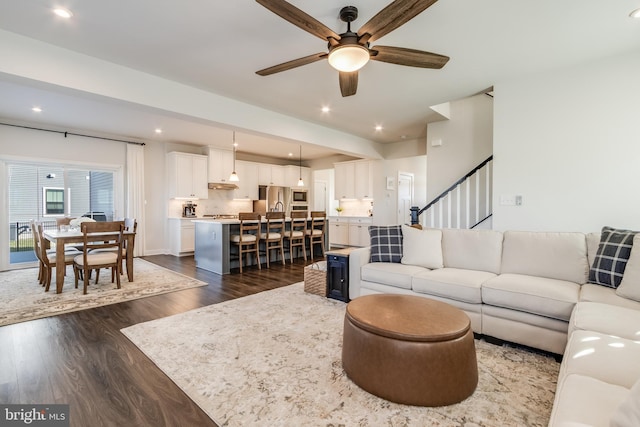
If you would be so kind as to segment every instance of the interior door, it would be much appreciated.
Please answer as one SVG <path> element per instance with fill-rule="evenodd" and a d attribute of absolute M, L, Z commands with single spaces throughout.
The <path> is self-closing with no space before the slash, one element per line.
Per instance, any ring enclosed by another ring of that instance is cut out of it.
<path fill-rule="evenodd" d="M 398 183 L 397 187 L 398 189 L 397 220 L 397 224 L 410 224 L 411 220 L 410 209 L 413 204 L 413 187 L 414 175 L 410 173 L 400 172 L 398 174 Z"/>

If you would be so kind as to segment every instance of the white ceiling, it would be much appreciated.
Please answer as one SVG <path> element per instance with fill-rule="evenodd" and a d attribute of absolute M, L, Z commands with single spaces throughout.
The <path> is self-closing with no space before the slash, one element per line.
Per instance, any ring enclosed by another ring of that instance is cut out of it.
<path fill-rule="evenodd" d="M 452 57 L 442 70 L 419 69 L 372 61 L 361 70 L 357 95 L 345 98 L 340 97 L 337 71 L 322 61 L 266 77 L 255 75 L 256 70 L 326 50 L 326 43 L 283 20 L 254 1 L 192 0 L 188 2 L 173 0 L 100 1 L 64 0 L 0 0 L 0 29 L 28 37 L 340 131 L 378 143 L 401 143 L 406 139 L 424 138 L 431 112 L 429 106 L 475 94 L 516 76 L 585 63 L 640 49 L 640 20 L 628 18 L 629 13 L 640 6 L 640 0 L 534 0 L 441 0 L 403 26 L 373 43 L 430 51 Z M 132 104 L 83 92 L 48 85 L 0 73 L 0 119 L 106 133 L 127 138 L 152 139 L 206 145 L 213 139 L 230 141 L 232 127 Z M 338 18 L 339 9 L 348 4 L 359 8 L 359 17 L 352 25 L 355 31 L 391 0 L 323 0 L 294 0 L 290 2 L 340 34 L 347 28 Z M 239 151 L 282 157 L 275 152 L 297 152 L 298 142 L 238 130 Z M 318 145 L 304 145 L 304 159 L 320 158 L 335 152 Z M 51 13 L 53 6 L 65 6 L 75 15 L 65 22 Z M 36 104 L 46 109 L 37 116 L 29 109 Z M 150 135 L 150 129 L 161 126 L 163 135 Z M 331 113 L 321 113 L 321 106 L 330 106 Z M 384 126 L 382 131 L 373 130 L 377 124 Z"/>

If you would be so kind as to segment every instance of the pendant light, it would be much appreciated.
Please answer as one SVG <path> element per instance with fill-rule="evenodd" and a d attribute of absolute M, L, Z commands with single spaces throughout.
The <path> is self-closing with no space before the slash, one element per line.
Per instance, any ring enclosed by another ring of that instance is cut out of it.
<path fill-rule="evenodd" d="M 299 164 L 299 180 L 297 185 L 300 187 L 304 186 L 304 183 L 302 178 L 301 163 L 301 145 L 300 145 Z"/>
<path fill-rule="evenodd" d="M 233 171 L 230 176 L 229 179 L 230 182 L 238 182 L 239 178 L 237 174 L 235 169 L 236 151 L 235 133 L 235 130 L 233 133 Z"/>

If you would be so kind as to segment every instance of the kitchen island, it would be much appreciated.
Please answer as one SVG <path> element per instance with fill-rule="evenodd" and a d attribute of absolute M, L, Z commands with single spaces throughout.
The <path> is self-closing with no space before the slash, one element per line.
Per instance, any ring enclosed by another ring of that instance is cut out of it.
<path fill-rule="evenodd" d="M 236 256 L 232 256 L 232 246 L 230 238 L 232 234 L 239 234 L 240 225 L 240 221 L 236 219 L 197 219 L 192 221 L 195 225 L 195 254 L 194 256 L 197 267 L 219 274 L 229 274 L 232 268 L 239 268 L 239 261 Z M 325 222 L 325 249 L 329 250 L 328 239 L 328 228 Z M 261 263 L 267 262 L 264 258 L 263 248 L 261 244 Z M 292 221 L 288 217 L 285 221 L 287 225 Z M 309 228 L 311 225 L 311 219 L 307 219 Z M 262 224 L 266 227 L 266 220 L 262 220 Z M 316 252 L 319 256 L 319 248 L 316 248 Z M 310 252 L 306 254 L 310 259 Z"/>

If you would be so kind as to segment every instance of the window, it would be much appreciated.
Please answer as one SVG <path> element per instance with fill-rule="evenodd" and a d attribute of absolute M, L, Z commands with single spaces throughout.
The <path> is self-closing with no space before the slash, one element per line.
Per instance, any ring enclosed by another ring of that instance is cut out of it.
<path fill-rule="evenodd" d="M 43 216 L 58 215 L 64 215 L 65 211 L 64 200 L 64 188 L 51 188 L 43 187 Z"/>

